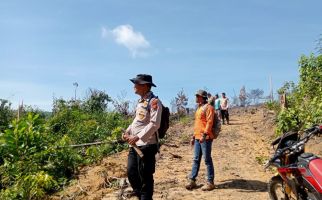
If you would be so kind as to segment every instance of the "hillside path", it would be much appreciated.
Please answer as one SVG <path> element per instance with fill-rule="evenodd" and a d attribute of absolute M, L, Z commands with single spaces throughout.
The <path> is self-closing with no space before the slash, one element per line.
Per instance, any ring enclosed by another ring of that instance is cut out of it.
<path fill-rule="evenodd" d="M 184 189 L 187 182 L 187 177 L 191 170 L 193 152 L 191 147 L 188 142 L 193 129 L 193 122 L 178 123 L 169 128 L 169 138 L 166 143 L 161 148 L 161 153 L 157 162 L 156 172 L 154 176 L 155 181 L 154 200 L 191 200 L 195 199 L 204 200 L 268 200 L 267 183 L 274 172 L 269 170 L 265 171 L 262 164 L 268 159 L 272 151 L 269 145 L 274 137 L 274 114 L 262 108 L 244 108 L 230 111 L 231 125 L 223 125 L 221 134 L 213 143 L 212 155 L 215 168 L 215 181 L 216 189 L 206 192 L 201 190 L 201 186 L 205 184 L 206 171 L 203 159 L 197 180 L 198 188 L 191 191 Z M 67 200 L 110 200 L 127 199 L 124 194 L 131 189 L 126 182 L 126 174 L 127 150 L 121 152 L 103 159 L 100 164 L 84 167 L 73 183 L 62 191 L 54 195 L 49 199 L 56 200 L 60 199 Z"/>

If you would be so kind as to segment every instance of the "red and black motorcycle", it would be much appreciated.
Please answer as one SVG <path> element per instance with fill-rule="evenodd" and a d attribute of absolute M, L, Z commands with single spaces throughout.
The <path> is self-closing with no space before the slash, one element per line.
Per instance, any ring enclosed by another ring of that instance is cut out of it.
<path fill-rule="evenodd" d="M 273 148 L 276 144 L 277 146 L 274 154 L 265 166 L 266 168 L 272 166 L 277 167 L 278 175 L 271 178 L 268 185 L 268 189 L 269 195 L 272 200 L 322 200 L 322 159 L 311 153 L 305 153 L 304 150 L 305 143 L 309 141 L 313 137 L 322 133 L 322 126 L 317 126 L 317 125 L 305 131 L 304 136 L 301 137 L 298 132 L 288 132 L 283 134 L 283 135 L 272 142 Z"/>

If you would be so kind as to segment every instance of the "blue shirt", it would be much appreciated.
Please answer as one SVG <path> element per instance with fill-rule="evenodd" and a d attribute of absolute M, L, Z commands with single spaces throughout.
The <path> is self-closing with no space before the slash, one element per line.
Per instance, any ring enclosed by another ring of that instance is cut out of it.
<path fill-rule="evenodd" d="M 220 99 L 216 99 L 215 102 L 215 109 L 218 110 L 220 109 Z"/>

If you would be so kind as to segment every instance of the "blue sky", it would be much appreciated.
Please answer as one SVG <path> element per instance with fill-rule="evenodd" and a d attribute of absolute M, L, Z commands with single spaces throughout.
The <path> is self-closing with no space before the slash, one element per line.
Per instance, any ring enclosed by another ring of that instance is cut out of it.
<path fill-rule="evenodd" d="M 238 1 L 228 0 L 222 1 L 212 0 L 194 1 L 174 0 L 150 1 L 134 0 L 31 0 L 27 1 L 9 0 L 1 0 L 0 8 L 0 98 L 10 100 L 14 106 L 23 100 L 25 104 L 34 106 L 46 110 L 51 110 L 53 97 L 69 99 L 74 96 L 74 82 L 78 82 L 77 97 L 84 98 L 89 88 L 103 90 L 114 98 L 126 92 L 126 99 L 133 101 L 138 98 L 133 92 L 133 84 L 128 80 L 140 73 L 151 74 L 157 87 L 153 90 L 167 106 L 180 89 L 184 89 L 189 98 L 189 104 L 193 104 L 195 90 L 207 87 L 211 93 L 226 92 L 229 97 L 239 93 L 240 88 L 245 84 L 246 90 L 259 88 L 264 90 L 267 96 L 269 89 L 269 77 L 272 77 L 273 89 L 277 90 L 286 81 L 298 81 L 298 61 L 301 55 L 308 55 L 315 52 L 316 42 L 322 32 L 322 0 L 287 0 L 283 1 L 251 0 Z"/>

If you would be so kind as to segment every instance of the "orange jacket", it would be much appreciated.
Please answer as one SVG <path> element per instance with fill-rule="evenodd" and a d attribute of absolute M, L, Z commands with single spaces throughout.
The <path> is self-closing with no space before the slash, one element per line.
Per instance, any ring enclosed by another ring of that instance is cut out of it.
<path fill-rule="evenodd" d="M 212 130 L 212 126 L 214 121 L 214 110 L 213 106 L 209 105 L 210 104 L 206 104 L 198 107 L 195 114 L 194 134 L 195 139 L 201 139 L 203 133 L 206 133 L 207 135 L 206 139 L 212 139 L 214 138 Z"/>

